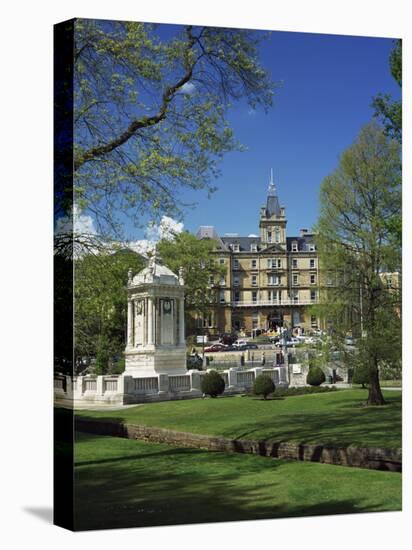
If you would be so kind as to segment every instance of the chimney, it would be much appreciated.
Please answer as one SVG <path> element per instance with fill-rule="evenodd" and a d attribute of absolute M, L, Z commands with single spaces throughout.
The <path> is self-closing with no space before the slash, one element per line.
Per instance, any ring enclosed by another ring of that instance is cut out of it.
<path fill-rule="evenodd" d="M 308 230 L 304 228 L 302 229 L 300 229 L 300 236 L 303 237 L 308 233 Z"/>

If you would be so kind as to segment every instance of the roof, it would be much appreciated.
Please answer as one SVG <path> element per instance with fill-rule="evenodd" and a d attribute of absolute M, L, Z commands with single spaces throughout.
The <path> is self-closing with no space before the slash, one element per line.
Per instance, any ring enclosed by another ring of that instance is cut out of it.
<path fill-rule="evenodd" d="M 267 199 L 266 210 L 266 217 L 279 216 L 281 215 L 281 212 L 279 203 L 277 195 L 268 195 Z"/>
<path fill-rule="evenodd" d="M 153 265 L 147 266 L 136 275 L 134 276 L 128 286 L 139 286 L 145 284 L 170 285 L 175 286 L 179 286 L 180 284 L 178 276 L 165 266 L 157 263 Z"/>

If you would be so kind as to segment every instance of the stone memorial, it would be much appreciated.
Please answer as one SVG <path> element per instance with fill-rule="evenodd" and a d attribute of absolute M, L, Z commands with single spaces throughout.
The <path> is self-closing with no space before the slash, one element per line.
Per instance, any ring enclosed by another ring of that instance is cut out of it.
<path fill-rule="evenodd" d="M 127 344 L 125 352 L 125 370 L 124 375 L 135 378 L 148 377 L 156 377 L 160 374 L 186 374 L 186 354 L 184 308 L 184 282 L 181 269 L 178 276 L 165 266 L 160 263 L 160 259 L 155 250 L 146 267 L 135 276 L 130 270 L 127 287 L 128 301 L 127 334 Z"/>

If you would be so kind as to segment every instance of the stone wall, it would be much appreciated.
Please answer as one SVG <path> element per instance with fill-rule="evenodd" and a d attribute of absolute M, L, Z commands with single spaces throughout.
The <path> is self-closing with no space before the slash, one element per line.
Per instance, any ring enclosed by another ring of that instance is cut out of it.
<path fill-rule="evenodd" d="M 323 445 L 314 445 L 292 442 L 275 442 L 260 440 L 232 439 L 180 432 L 161 428 L 143 426 L 113 422 L 82 417 L 76 417 L 75 424 L 77 430 L 95 434 L 113 436 L 159 443 L 164 443 L 182 447 L 196 448 L 214 451 L 233 452 L 255 454 L 268 457 L 316 462 L 336 465 L 402 472 L 402 454 L 401 449 L 395 449 L 350 447 L 335 447 Z"/>

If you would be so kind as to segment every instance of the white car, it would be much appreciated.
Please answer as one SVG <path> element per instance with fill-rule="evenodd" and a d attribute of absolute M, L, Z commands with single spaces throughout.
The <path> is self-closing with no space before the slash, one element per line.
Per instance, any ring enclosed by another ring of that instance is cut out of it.
<path fill-rule="evenodd" d="M 245 339 L 240 339 L 233 343 L 233 346 L 236 347 L 240 347 L 245 345 L 248 344 L 248 341 L 244 340 Z"/>

